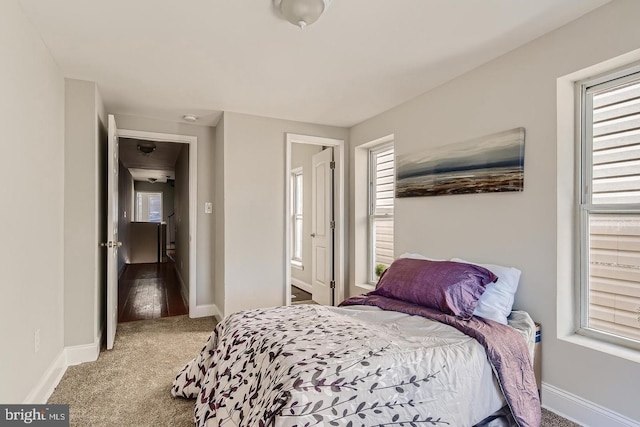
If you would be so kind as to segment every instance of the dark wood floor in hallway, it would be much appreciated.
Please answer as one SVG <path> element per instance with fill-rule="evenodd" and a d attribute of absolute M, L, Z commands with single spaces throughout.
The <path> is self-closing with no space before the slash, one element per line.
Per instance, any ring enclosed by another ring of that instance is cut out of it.
<path fill-rule="evenodd" d="M 180 284 L 172 261 L 165 263 L 135 264 L 128 264 L 119 281 L 118 296 L 118 322 L 124 322 L 174 316 L 188 314 L 188 310 L 182 298 L 180 291 Z"/>

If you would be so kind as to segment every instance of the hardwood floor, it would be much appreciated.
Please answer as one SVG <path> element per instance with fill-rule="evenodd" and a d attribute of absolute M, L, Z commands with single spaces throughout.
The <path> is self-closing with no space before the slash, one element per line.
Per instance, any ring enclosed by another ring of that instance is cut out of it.
<path fill-rule="evenodd" d="M 128 264 L 119 281 L 118 296 L 118 322 L 124 322 L 174 316 L 188 314 L 188 310 L 182 298 L 180 291 L 180 284 L 172 261 L 164 263 L 136 264 Z"/>
<path fill-rule="evenodd" d="M 293 285 L 291 285 L 291 296 L 292 298 L 291 303 L 293 304 L 310 303 L 314 304 L 315 303 L 312 299 L 312 295 L 304 290 Z"/>

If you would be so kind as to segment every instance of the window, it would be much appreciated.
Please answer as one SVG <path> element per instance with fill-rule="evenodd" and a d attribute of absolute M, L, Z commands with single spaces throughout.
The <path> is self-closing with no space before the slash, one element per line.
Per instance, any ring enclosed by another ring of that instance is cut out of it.
<path fill-rule="evenodd" d="M 640 73 L 636 68 L 635 72 L 618 73 L 581 83 L 581 180 L 579 200 L 580 220 L 580 333 L 607 341 L 640 349 L 640 117 Z"/>
<path fill-rule="evenodd" d="M 393 260 L 394 222 L 393 216 L 394 208 L 395 164 L 393 144 L 386 144 L 370 149 L 369 164 L 369 284 L 375 284 L 382 270 L 390 265 Z"/>
<path fill-rule="evenodd" d="M 292 169 L 291 176 L 292 213 L 291 211 L 292 219 L 291 223 L 292 229 L 292 258 L 291 262 L 293 266 L 302 268 L 302 253 L 303 231 L 303 171 L 301 167 L 293 170 Z"/>
<path fill-rule="evenodd" d="M 153 222 L 157 223 L 162 222 L 163 215 L 162 206 L 162 192 L 136 192 L 136 215 L 135 217 L 137 222 Z"/>

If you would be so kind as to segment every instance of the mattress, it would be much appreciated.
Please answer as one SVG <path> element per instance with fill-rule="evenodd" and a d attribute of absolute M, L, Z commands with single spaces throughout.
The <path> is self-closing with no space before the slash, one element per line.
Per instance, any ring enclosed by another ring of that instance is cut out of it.
<path fill-rule="evenodd" d="M 486 417 L 505 407 L 505 399 L 481 344 L 453 327 L 418 316 L 383 310 L 370 306 L 330 307 L 301 305 L 247 311 L 231 315 L 218 325 L 200 354 L 178 374 L 171 393 L 175 396 L 196 398 L 194 417 L 197 426 L 238 425 L 256 426 L 353 425 L 399 424 L 469 426 L 488 421 Z M 527 313 L 513 312 L 510 325 L 519 331 L 533 354 L 535 327 Z"/>

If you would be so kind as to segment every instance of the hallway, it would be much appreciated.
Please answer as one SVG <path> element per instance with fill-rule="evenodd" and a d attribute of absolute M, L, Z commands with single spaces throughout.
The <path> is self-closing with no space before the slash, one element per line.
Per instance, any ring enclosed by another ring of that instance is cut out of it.
<path fill-rule="evenodd" d="M 173 261 L 164 263 L 127 264 L 118 284 L 118 322 L 125 322 L 174 316 L 188 314 L 188 310 L 180 292 L 180 282 L 175 271 Z"/>

